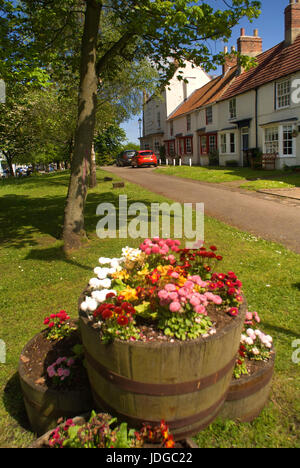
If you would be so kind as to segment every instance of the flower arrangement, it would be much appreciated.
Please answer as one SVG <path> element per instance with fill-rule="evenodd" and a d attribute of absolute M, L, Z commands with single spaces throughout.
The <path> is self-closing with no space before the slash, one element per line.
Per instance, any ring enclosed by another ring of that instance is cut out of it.
<path fill-rule="evenodd" d="M 60 423 L 51 434 L 49 440 L 49 444 L 50 448 L 142 448 L 146 442 L 160 445 L 162 447 L 171 448 L 175 445 L 173 436 L 169 432 L 168 426 L 163 420 L 159 426 L 154 427 L 144 424 L 140 431 L 133 429 L 128 430 L 127 423 L 122 423 L 116 427 L 117 419 L 105 413 L 96 413 L 92 411 L 89 421 L 81 425 L 75 424 L 73 419 L 69 419 L 64 422 L 58 421 Z"/>
<path fill-rule="evenodd" d="M 203 247 L 196 249 L 181 249 L 179 240 L 154 238 L 144 240 L 138 249 L 127 247 L 123 248 L 121 257 L 112 259 L 104 257 L 99 258 L 100 267 L 94 269 L 95 277 L 89 281 L 89 292 L 81 304 L 81 309 L 93 324 L 101 329 L 101 339 L 107 343 L 117 338 L 123 340 L 148 340 L 144 325 L 151 324 L 155 327 L 159 339 L 182 340 L 196 339 L 216 332 L 215 324 L 210 316 L 213 310 L 220 315 L 236 316 L 243 301 L 241 284 L 234 272 L 220 273 L 213 272 L 223 257 L 217 254 L 217 246 Z"/>
<path fill-rule="evenodd" d="M 65 310 L 62 310 L 57 313 L 54 313 L 44 319 L 44 325 L 48 325 L 46 331 L 48 341 L 49 340 L 58 340 L 58 341 L 71 334 L 76 328 L 71 326 L 69 321 L 70 317 Z"/>
<path fill-rule="evenodd" d="M 65 381 L 65 379 L 71 380 L 74 368 L 75 361 L 73 357 L 69 358 L 65 356 L 64 357 L 60 357 L 54 362 L 49 366 L 47 368 L 47 376 L 52 382 L 54 386 L 58 386 Z"/>
<path fill-rule="evenodd" d="M 241 336 L 239 354 L 234 371 L 234 377 L 237 379 L 244 375 L 249 375 L 250 372 L 246 362 L 253 361 L 268 361 L 270 358 L 273 346 L 273 339 L 271 336 L 264 333 L 256 327 L 256 323 L 260 323 L 261 320 L 257 312 L 247 312 L 244 329 Z M 251 325 L 251 328 L 248 326 Z"/>

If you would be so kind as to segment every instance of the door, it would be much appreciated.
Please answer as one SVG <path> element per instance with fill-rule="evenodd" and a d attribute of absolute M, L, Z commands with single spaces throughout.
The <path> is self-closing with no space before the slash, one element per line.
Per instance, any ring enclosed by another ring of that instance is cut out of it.
<path fill-rule="evenodd" d="M 249 148 L 249 128 L 247 127 L 245 127 L 241 129 L 241 147 L 240 162 L 240 166 L 244 167 L 245 166 L 247 162 L 246 153 L 245 153 Z"/>

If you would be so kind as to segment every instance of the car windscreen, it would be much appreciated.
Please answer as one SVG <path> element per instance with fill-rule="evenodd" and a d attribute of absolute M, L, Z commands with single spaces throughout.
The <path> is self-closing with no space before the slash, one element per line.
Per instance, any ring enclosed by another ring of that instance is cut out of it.
<path fill-rule="evenodd" d="M 153 153 L 150 151 L 143 151 L 138 154 L 142 156 L 152 155 Z"/>

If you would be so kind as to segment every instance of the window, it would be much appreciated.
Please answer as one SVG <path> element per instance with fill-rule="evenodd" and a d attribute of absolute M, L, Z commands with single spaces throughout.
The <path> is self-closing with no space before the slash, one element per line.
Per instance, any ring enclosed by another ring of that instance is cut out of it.
<path fill-rule="evenodd" d="M 191 154 L 192 152 L 192 139 L 190 138 L 186 138 L 186 152 L 187 154 Z"/>
<path fill-rule="evenodd" d="M 209 138 L 209 153 L 210 153 L 216 150 L 217 146 L 216 145 L 216 136 L 214 135 L 210 135 Z"/>
<path fill-rule="evenodd" d="M 170 123 L 170 135 L 173 136 L 174 132 L 174 125 L 172 120 Z"/>
<path fill-rule="evenodd" d="M 291 91 L 290 80 L 286 80 L 278 83 L 276 83 L 276 108 L 278 109 L 285 108 L 290 106 L 290 97 Z"/>
<path fill-rule="evenodd" d="M 221 134 L 221 153 L 226 153 L 227 149 L 227 141 L 226 134 Z"/>
<path fill-rule="evenodd" d="M 279 136 L 278 127 L 271 127 L 265 129 L 265 147 L 266 153 L 271 154 L 280 152 L 279 151 Z"/>
<path fill-rule="evenodd" d="M 236 98 L 234 98 L 229 101 L 229 118 L 232 119 L 236 118 L 237 114 L 236 103 Z"/>
<path fill-rule="evenodd" d="M 230 153 L 235 153 L 235 133 L 230 133 Z"/>
<path fill-rule="evenodd" d="M 174 156 L 175 154 L 175 142 L 173 141 L 169 143 L 169 154 L 170 156 Z"/>
<path fill-rule="evenodd" d="M 207 140 L 206 136 L 201 136 L 200 140 L 201 152 L 202 155 L 206 155 L 207 153 Z"/>
<path fill-rule="evenodd" d="M 149 143 L 144 143 L 144 148 L 145 150 L 149 150 L 150 148 L 150 147 Z"/>
<path fill-rule="evenodd" d="M 189 115 L 186 117 L 187 131 L 189 131 L 191 130 L 191 115 Z"/>
<path fill-rule="evenodd" d="M 206 125 L 212 124 L 213 122 L 213 115 L 212 106 L 211 106 L 207 108 L 206 109 Z"/>
<path fill-rule="evenodd" d="M 161 128 L 161 124 L 160 113 L 159 111 L 157 114 L 157 124 L 158 128 Z"/>
<path fill-rule="evenodd" d="M 154 147 L 154 151 L 155 153 L 159 153 L 160 151 L 160 143 L 159 141 L 155 141 Z"/>
<path fill-rule="evenodd" d="M 293 135 L 293 129 L 292 125 L 287 125 L 283 126 L 283 155 L 286 156 L 293 156 L 293 138 L 292 133 Z"/>

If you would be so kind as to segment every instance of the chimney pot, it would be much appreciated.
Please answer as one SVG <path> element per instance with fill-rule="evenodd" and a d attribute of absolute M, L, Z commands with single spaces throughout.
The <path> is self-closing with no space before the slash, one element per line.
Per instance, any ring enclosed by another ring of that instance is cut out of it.
<path fill-rule="evenodd" d="M 289 4 L 285 10 L 285 45 L 288 46 L 294 43 L 295 40 L 300 33 L 300 5 L 299 0 L 290 0 Z"/>

